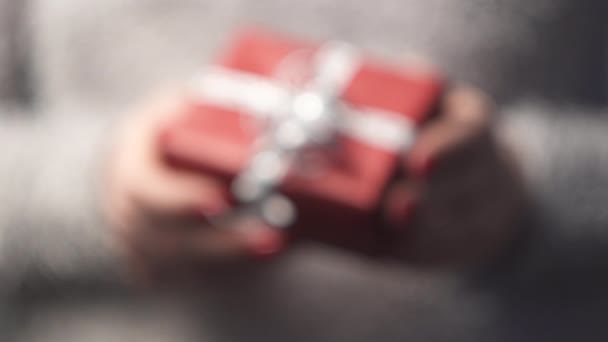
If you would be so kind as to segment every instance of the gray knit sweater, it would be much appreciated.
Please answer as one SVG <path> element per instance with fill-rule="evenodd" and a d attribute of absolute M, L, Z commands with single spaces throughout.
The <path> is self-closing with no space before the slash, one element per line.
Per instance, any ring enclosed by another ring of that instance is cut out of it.
<path fill-rule="evenodd" d="M 603 205 L 608 202 L 608 122 L 601 110 L 607 98 L 607 9 L 602 0 L 380 0 L 375 2 L 356 0 L 217 0 L 38 0 L 22 1 L 0 0 L 0 204 L 0 285 L 5 304 L 0 319 L 7 340 L 42 341 L 526 341 L 606 340 L 608 332 L 602 321 L 608 311 L 608 296 L 603 294 L 608 277 L 608 214 Z M 524 246 L 500 267 L 475 279 L 410 269 L 401 265 L 380 265 L 344 252 L 304 245 L 275 262 L 219 285 L 211 282 L 195 294 L 132 294 L 120 286 L 120 260 L 108 246 L 104 222 L 99 214 L 100 171 L 112 123 L 133 100 L 164 83 L 186 79 L 219 48 L 227 32 L 242 24 L 259 24 L 316 39 L 338 38 L 347 40 L 386 58 L 397 60 L 411 50 L 424 55 L 443 67 L 451 77 L 479 85 L 497 98 L 502 108 L 501 129 L 519 152 L 537 203 L 529 224 L 535 230 Z"/>

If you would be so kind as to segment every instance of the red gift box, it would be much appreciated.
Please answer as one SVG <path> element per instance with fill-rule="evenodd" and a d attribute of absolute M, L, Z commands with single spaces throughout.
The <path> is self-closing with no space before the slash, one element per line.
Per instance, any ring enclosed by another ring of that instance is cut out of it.
<path fill-rule="evenodd" d="M 296 103 L 302 94 L 313 94 L 313 99 L 332 100 L 323 102 L 335 115 L 321 126 L 320 135 L 331 136 L 330 143 L 324 143 L 297 155 L 281 182 L 278 190 L 292 200 L 297 210 L 297 220 L 288 230 L 292 236 L 310 238 L 370 253 L 381 252 L 385 235 L 381 229 L 380 206 L 385 190 L 397 172 L 400 158 L 414 139 L 416 129 L 430 117 L 442 90 L 442 81 L 438 74 L 413 68 L 388 66 L 362 57 L 350 46 L 340 43 L 313 44 L 258 30 L 243 30 L 236 38 L 218 63 L 199 75 L 192 84 L 196 100 L 189 113 L 170 126 L 162 143 L 166 155 L 176 165 L 193 167 L 230 183 L 248 166 L 259 145 L 259 137 L 278 126 L 266 124 L 278 115 L 297 107 L 284 105 Z M 319 101 L 307 101 L 302 108 L 304 117 L 318 114 Z M 288 138 L 293 140 L 297 133 L 292 130 Z"/>

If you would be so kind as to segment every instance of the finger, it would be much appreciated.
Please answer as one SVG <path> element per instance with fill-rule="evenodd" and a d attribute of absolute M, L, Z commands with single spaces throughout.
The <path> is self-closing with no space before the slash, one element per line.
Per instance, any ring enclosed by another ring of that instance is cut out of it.
<path fill-rule="evenodd" d="M 389 228 L 393 231 L 399 233 L 404 233 L 407 229 L 408 224 L 412 221 L 418 206 L 420 194 L 420 185 L 412 181 L 405 183 L 401 183 L 396 185 L 390 189 L 387 195 L 385 209 L 385 215 Z"/>
<path fill-rule="evenodd" d="M 270 256 L 279 252 L 284 247 L 284 237 L 282 232 L 257 220 L 244 220 L 231 227 L 211 227 L 207 229 L 202 229 L 193 236 L 189 244 L 192 253 L 201 259 L 210 260 L 220 259 L 230 257 L 241 257 L 245 256 L 258 257 Z"/>
<path fill-rule="evenodd" d="M 425 178 L 434 166 L 437 160 L 473 140 L 487 131 L 489 124 L 490 105 L 488 100 L 479 92 L 473 88 L 461 86 L 452 91 L 447 95 L 442 104 L 441 114 L 438 120 L 423 129 L 415 144 L 409 152 L 405 161 L 407 169 L 417 176 Z"/>
<path fill-rule="evenodd" d="M 228 207 L 226 186 L 219 183 L 213 179 L 196 172 L 175 169 L 167 165 L 159 149 L 158 142 L 168 119 L 185 112 L 189 105 L 187 95 L 182 92 L 176 91 L 154 101 L 144 109 L 139 109 L 146 117 L 131 123 L 132 128 L 128 130 L 124 138 L 127 142 L 120 145 L 129 149 L 118 154 L 122 159 L 116 163 L 121 169 L 117 171 L 122 177 L 122 181 L 129 190 L 132 197 L 152 212 L 171 214 L 190 211 L 201 211 L 206 214 L 220 213 Z"/>
<path fill-rule="evenodd" d="M 183 88 L 174 87 L 167 91 L 160 92 L 155 96 L 150 97 L 141 103 L 133 106 L 125 116 L 125 120 L 118 131 L 118 139 L 115 139 L 119 147 L 124 145 L 123 142 L 128 141 L 134 144 L 142 151 L 146 151 L 149 154 L 154 152 L 154 143 L 162 127 L 187 111 L 192 102 L 187 92 Z"/>
<path fill-rule="evenodd" d="M 205 217 L 219 215 L 228 210 L 230 206 L 228 191 L 227 187 L 213 179 L 202 175 L 183 172 L 167 173 L 156 170 L 142 176 L 137 182 L 137 191 L 133 192 L 135 201 L 141 204 L 143 208 L 157 214 L 172 217 L 182 214 L 198 214 Z"/>
<path fill-rule="evenodd" d="M 132 111 L 135 115 L 135 117 L 150 117 L 154 118 L 153 120 L 145 119 L 147 123 L 154 125 L 172 120 L 177 115 L 190 106 L 192 102 L 192 96 L 186 87 L 182 86 L 168 86 L 157 92 L 157 94 L 148 98 L 140 104 L 135 106 Z"/>
<path fill-rule="evenodd" d="M 446 95 L 442 106 L 445 113 L 445 118 L 455 124 L 463 125 L 472 129 L 477 129 L 487 125 L 492 105 L 488 97 L 483 94 L 480 90 L 466 85 L 461 85 L 456 87 Z"/>
<path fill-rule="evenodd" d="M 121 184 L 116 184 L 115 188 L 126 189 L 129 201 L 134 201 L 142 207 L 148 213 L 154 213 L 160 215 L 173 216 L 177 214 L 197 213 L 218 214 L 229 208 L 227 186 L 203 174 L 180 170 L 172 169 L 156 160 L 143 156 L 141 152 L 135 150 L 125 156 L 125 161 L 116 164 L 121 168 L 117 173 L 122 175 L 115 180 Z"/>

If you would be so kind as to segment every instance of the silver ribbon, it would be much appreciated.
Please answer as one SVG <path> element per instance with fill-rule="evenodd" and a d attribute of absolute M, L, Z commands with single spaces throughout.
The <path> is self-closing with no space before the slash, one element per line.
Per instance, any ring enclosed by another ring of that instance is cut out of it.
<path fill-rule="evenodd" d="M 343 43 L 330 43 L 321 47 L 314 55 L 312 77 L 309 81 L 294 89 L 278 80 L 267 79 L 257 75 L 219 67 L 212 67 L 194 79 L 193 88 L 199 99 L 205 103 L 254 116 L 267 123 L 256 150 L 247 167 L 238 175 L 233 184 L 233 192 L 243 205 L 238 211 L 257 214 L 274 227 L 287 227 L 295 220 L 296 210 L 290 200 L 279 194 L 276 190 L 302 151 L 313 146 L 322 146 L 331 142 L 338 132 L 384 150 L 399 151 L 411 145 L 414 139 L 414 123 L 401 114 L 374 108 L 355 108 L 339 99 L 361 66 L 359 56 L 351 46 Z"/>

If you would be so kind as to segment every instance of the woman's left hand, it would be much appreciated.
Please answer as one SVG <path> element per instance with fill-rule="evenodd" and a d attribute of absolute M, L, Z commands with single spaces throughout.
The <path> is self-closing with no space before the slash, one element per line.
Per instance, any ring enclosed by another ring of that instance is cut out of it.
<path fill-rule="evenodd" d="M 390 230 L 397 236 L 394 253 L 405 260 L 425 264 L 454 265 L 474 265 L 486 263 L 504 252 L 519 230 L 517 222 L 521 214 L 524 201 L 524 188 L 518 172 L 518 166 L 505 147 L 499 145 L 492 130 L 490 101 L 478 90 L 464 86 L 457 86 L 447 93 L 441 104 L 438 117 L 422 128 L 415 144 L 403 158 L 404 177 L 390 190 L 384 209 Z"/>

